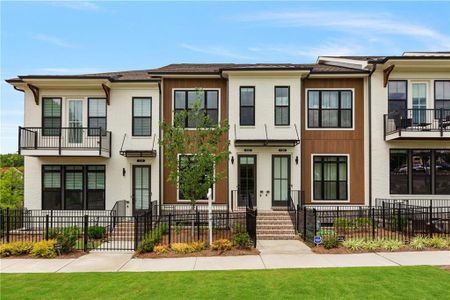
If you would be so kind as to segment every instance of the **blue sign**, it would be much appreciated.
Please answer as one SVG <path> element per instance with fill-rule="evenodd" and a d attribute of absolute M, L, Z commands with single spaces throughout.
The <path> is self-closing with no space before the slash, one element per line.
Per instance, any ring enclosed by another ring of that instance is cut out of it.
<path fill-rule="evenodd" d="M 314 243 L 317 245 L 321 244 L 321 239 L 322 241 L 321 236 L 314 236 Z"/>

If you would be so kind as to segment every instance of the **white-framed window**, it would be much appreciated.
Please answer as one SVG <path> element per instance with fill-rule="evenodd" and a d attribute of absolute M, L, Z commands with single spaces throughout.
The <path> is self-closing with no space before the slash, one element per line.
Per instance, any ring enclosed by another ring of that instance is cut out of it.
<path fill-rule="evenodd" d="M 341 154 L 312 154 L 312 202 L 348 202 L 349 200 L 350 189 L 349 180 L 349 155 Z"/>
<path fill-rule="evenodd" d="M 202 90 L 188 89 L 175 89 L 173 95 L 174 111 L 174 115 L 178 112 L 187 111 L 187 116 L 184 123 L 185 128 L 195 128 L 196 126 L 194 118 L 190 118 L 196 102 L 198 101 L 200 105 L 200 109 L 209 120 L 211 126 L 217 125 L 219 122 L 219 97 L 220 97 L 218 89 L 206 89 Z"/>

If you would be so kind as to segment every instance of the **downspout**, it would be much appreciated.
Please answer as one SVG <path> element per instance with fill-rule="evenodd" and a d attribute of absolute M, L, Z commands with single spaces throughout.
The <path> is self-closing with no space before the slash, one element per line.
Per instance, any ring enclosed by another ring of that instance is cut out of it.
<path fill-rule="evenodd" d="M 377 65 L 375 64 L 374 64 L 372 69 L 369 74 L 368 79 L 368 99 L 369 129 L 369 206 L 372 207 L 372 107 L 371 86 L 371 79 L 372 75 L 376 70 Z"/>

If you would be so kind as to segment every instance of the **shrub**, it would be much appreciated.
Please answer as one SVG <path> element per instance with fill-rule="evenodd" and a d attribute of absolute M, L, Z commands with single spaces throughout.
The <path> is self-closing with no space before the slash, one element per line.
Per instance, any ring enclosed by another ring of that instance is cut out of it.
<path fill-rule="evenodd" d="M 239 232 L 234 235 L 234 244 L 240 248 L 249 248 L 251 244 L 250 236 L 249 236 L 247 232 Z"/>
<path fill-rule="evenodd" d="M 353 251 L 358 251 L 363 249 L 364 247 L 364 240 L 362 239 L 348 239 L 343 242 L 343 245 L 347 248 L 348 248 Z"/>
<path fill-rule="evenodd" d="M 435 248 L 442 249 L 447 247 L 447 241 L 445 239 L 437 237 L 430 238 L 427 244 L 431 247 Z"/>
<path fill-rule="evenodd" d="M 89 226 L 88 231 L 88 237 L 91 239 L 103 239 L 105 235 L 106 231 L 106 228 L 102 226 L 94 225 L 93 226 Z"/>
<path fill-rule="evenodd" d="M 191 245 L 193 244 L 181 243 L 174 243 L 171 245 L 171 249 L 176 253 L 181 253 L 183 254 L 195 252 L 195 248 Z"/>
<path fill-rule="evenodd" d="M 335 236 L 328 236 L 323 239 L 322 244 L 323 245 L 325 249 L 329 249 L 336 248 L 339 246 L 339 243 Z"/>
<path fill-rule="evenodd" d="M 146 239 L 142 240 L 138 247 L 137 251 L 140 253 L 152 252 L 154 249 L 156 243 L 154 239 L 150 238 L 144 238 Z"/>
<path fill-rule="evenodd" d="M 340 228 L 344 228 L 349 226 L 349 221 L 347 219 L 343 218 L 336 218 L 334 221 L 333 225 L 336 229 L 336 227 Z"/>
<path fill-rule="evenodd" d="M 168 247 L 163 245 L 156 245 L 158 246 L 154 246 L 153 251 L 158 254 L 160 254 L 167 253 L 168 251 Z"/>
<path fill-rule="evenodd" d="M 53 240 L 45 240 L 38 242 L 34 244 L 32 250 L 30 251 L 30 255 L 34 257 L 38 257 L 51 258 L 56 256 L 55 246 L 56 242 L 52 239 Z"/>
<path fill-rule="evenodd" d="M 56 239 L 61 233 L 61 229 L 57 228 L 49 228 L 48 231 L 48 238 L 51 239 Z M 43 237 L 46 238 L 46 233 L 44 230 Z"/>
<path fill-rule="evenodd" d="M 203 250 L 207 248 L 207 243 L 202 241 L 199 241 L 191 243 L 191 245 L 194 249 L 196 253 L 197 252 Z"/>
<path fill-rule="evenodd" d="M 401 221 L 399 222 L 397 218 L 398 217 L 392 217 L 390 220 L 390 225 L 392 230 L 402 231 L 402 230 L 406 229 L 406 228 L 408 221 L 406 217 L 401 216 L 399 220 Z"/>
<path fill-rule="evenodd" d="M 214 250 L 218 250 L 222 251 L 231 250 L 232 248 L 232 244 L 230 240 L 226 239 L 221 239 L 214 241 L 211 246 L 211 249 Z"/>
<path fill-rule="evenodd" d="M 329 229 L 320 229 L 317 233 L 317 235 L 322 236 L 320 237 L 332 236 L 336 235 L 336 234 L 335 230 Z"/>
<path fill-rule="evenodd" d="M 178 235 L 183 229 L 185 227 L 180 223 L 179 223 L 175 226 L 175 230 Z"/>
<path fill-rule="evenodd" d="M 367 228 L 371 226 L 371 220 L 369 218 L 365 218 L 361 217 L 362 218 L 355 218 L 352 223 L 352 224 L 355 229 L 362 228 Z"/>
<path fill-rule="evenodd" d="M 385 250 L 390 251 L 394 251 L 398 250 L 403 246 L 403 242 L 396 240 L 384 240 L 382 248 L 383 247 Z"/>
<path fill-rule="evenodd" d="M 15 242 L 3 244 L 0 245 L 0 256 L 4 257 L 9 256 L 11 256 L 24 255 L 29 253 L 33 247 L 33 243 L 25 241 L 26 242 Z"/>
<path fill-rule="evenodd" d="M 411 247 L 416 250 L 421 250 L 428 246 L 428 238 L 420 235 L 415 237 L 411 240 L 410 245 Z"/>

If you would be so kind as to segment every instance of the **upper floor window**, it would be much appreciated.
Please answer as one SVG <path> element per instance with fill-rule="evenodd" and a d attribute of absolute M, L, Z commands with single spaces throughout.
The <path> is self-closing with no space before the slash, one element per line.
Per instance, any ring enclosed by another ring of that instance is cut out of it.
<path fill-rule="evenodd" d="M 193 112 L 196 102 L 200 103 L 199 104 L 199 108 L 204 115 L 208 117 L 208 126 L 213 126 L 218 124 L 219 116 L 218 109 L 219 105 L 219 101 L 218 90 L 176 90 L 174 96 L 174 108 L 175 114 L 178 112 L 186 111 L 187 115 L 185 121 L 185 128 L 196 128 L 196 120 L 193 116 Z"/>
<path fill-rule="evenodd" d="M 61 98 L 43 98 L 42 103 L 42 124 L 43 136 L 59 136 L 61 128 Z"/>
<path fill-rule="evenodd" d="M 133 109 L 132 132 L 132 136 L 151 136 L 151 97 L 133 97 Z"/>
<path fill-rule="evenodd" d="M 286 87 L 275 87 L 275 125 L 289 125 L 290 121 L 290 89 L 287 85 Z"/>
<path fill-rule="evenodd" d="M 253 87 L 240 87 L 240 125 L 243 126 L 251 126 L 255 125 L 255 88 Z"/>
<path fill-rule="evenodd" d="M 405 117 L 406 116 L 407 102 L 407 80 L 390 80 L 388 83 L 388 113 L 392 113 L 396 112 Z"/>
<path fill-rule="evenodd" d="M 310 90 L 308 93 L 308 128 L 350 128 L 353 126 L 352 113 L 352 91 L 346 90 Z"/>
<path fill-rule="evenodd" d="M 96 135 L 98 136 L 101 132 L 102 136 L 106 134 L 106 126 L 107 122 L 106 115 L 106 99 L 102 98 L 88 98 L 88 129 L 89 127 L 88 135 Z"/>
<path fill-rule="evenodd" d="M 435 83 L 435 109 L 441 109 L 443 110 L 442 114 L 443 114 L 442 118 L 450 120 L 450 80 L 445 81 L 443 80 L 436 80 Z M 439 117 L 440 112 L 436 112 L 436 118 L 440 118 Z"/>

